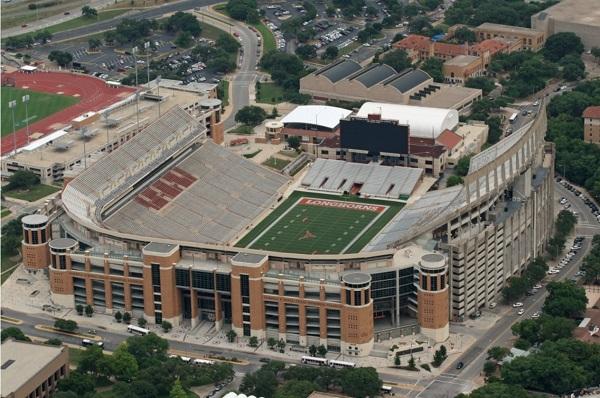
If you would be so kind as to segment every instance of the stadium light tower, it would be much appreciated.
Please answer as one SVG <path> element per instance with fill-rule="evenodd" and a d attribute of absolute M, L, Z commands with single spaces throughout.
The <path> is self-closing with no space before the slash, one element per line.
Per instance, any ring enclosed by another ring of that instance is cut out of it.
<path fill-rule="evenodd" d="M 150 80 L 150 65 L 149 61 L 150 47 L 150 43 L 149 41 L 144 43 L 144 47 L 146 54 L 147 61 L 146 59 L 147 67 L 147 86 L 148 90 L 150 88 L 149 84 Z"/>
<path fill-rule="evenodd" d="M 27 144 L 29 144 L 30 136 L 29 126 L 28 115 L 28 103 L 30 99 L 30 97 L 29 95 L 25 95 L 22 97 L 22 101 L 25 105 L 25 107 L 26 119 L 25 117 L 26 123 L 26 130 L 27 140 Z"/>
<path fill-rule="evenodd" d="M 11 100 L 8 105 L 11 110 L 12 119 L 13 135 L 13 141 L 14 153 L 16 156 L 16 152 L 17 146 L 16 141 L 15 120 L 14 109 L 16 106 L 16 100 Z"/>
<path fill-rule="evenodd" d="M 139 133 L 139 99 L 138 82 L 138 68 L 137 57 L 138 47 L 136 46 L 132 48 L 132 53 L 134 57 L 135 71 L 135 75 L 136 97 L 136 109 L 137 129 L 137 133 Z"/>

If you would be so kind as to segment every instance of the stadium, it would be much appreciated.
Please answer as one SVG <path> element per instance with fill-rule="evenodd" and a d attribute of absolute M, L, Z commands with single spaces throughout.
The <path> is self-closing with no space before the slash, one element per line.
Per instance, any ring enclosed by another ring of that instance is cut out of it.
<path fill-rule="evenodd" d="M 2 156 L 18 151 L 32 141 L 36 140 L 72 124 L 72 119 L 89 112 L 100 112 L 123 101 L 131 100 L 135 89 L 118 85 L 111 85 L 100 79 L 87 75 L 75 74 L 67 72 L 52 72 L 40 71 L 35 67 L 27 65 L 17 72 L 3 73 L 2 82 L 2 103 L 3 107 L 2 120 L 7 121 L 12 119 L 11 113 L 8 106 L 8 101 L 16 101 L 15 124 L 15 133 L 12 129 L 12 123 L 3 123 L 1 148 Z M 26 111 L 21 99 L 25 95 L 29 95 L 29 105 Z"/>
<path fill-rule="evenodd" d="M 92 164 L 75 178 L 66 182 L 61 198 L 47 203 L 42 213 L 23 218 L 23 255 L 26 268 L 48 270 L 53 302 L 70 308 L 78 304 L 91 304 L 97 312 L 130 311 L 158 325 L 164 320 L 193 327 L 200 322 L 212 322 L 217 329 L 230 327 L 242 336 L 273 337 L 301 347 L 324 344 L 329 350 L 357 356 L 368 355 L 377 340 L 418 332 L 435 341 L 447 340 L 450 320 L 459 321 L 496 301 L 507 278 L 521 273 L 527 263 L 543 250 L 552 227 L 553 146 L 544 142 L 546 116 L 543 104 L 535 118 L 510 136 L 473 157 L 464 184 L 444 189 L 430 189 L 423 169 L 368 163 L 351 163 L 340 160 L 316 159 L 306 170 L 292 177 L 271 171 L 231 152 L 207 138 L 207 127 L 181 108 L 174 107 L 123 145 Z"/>

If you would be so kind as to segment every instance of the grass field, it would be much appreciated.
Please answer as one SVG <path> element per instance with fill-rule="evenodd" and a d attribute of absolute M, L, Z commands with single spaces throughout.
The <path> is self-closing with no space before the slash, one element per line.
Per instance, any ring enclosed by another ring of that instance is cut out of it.
<path fill-rule="evenodd" d="M 310 254 L 327 254 L 352 253 L 360 251 L 391 219 L 401 209 L 402 203 L 363 199 L 353 196 L 340 196 L 296 191 L 268 216 L 237 243 L 236 246 L 275 251 Z M 360 205 L 370 205 L 365 207 Z"/>
<path fill-rule="evenodd" d="M 260 22 L 260 23 L 253 25 L 260 33 L 262 36 L 263 53 L 265 54 L 268 52 L 276 49 L 276 42 L 273 34 L 267 27 L 264 23 Z"/>
<path fill-rule="evenodd" d="M 281 170 L 287 166 L 292 161 L 288 160 L 274 157 L 271 157 L 261 164 L 263 165 L 277 170 Z"/>
<path fill-rule="evenodd" d="M 260 103 L 277 104 L 283 101 L 284 89 L 280 86 L 275 83 L 261 83 L 259 92 L 257 90 L 257 96 L 256 101 Z"/>
<path fill-rule="evenodd" d="M 31 189 L 23 191 L 4 191 L 3 194 L 8 197 L 24 200 L 31 202 L 38 200 L 47 196 L 60 190 L 60 188 L 49 185 L 39 184 L 32 187 Z"/>
<path fill-rule="evenodd" d="M 26 113 L 25 106 L 22 102 L 23 95 L 30 94 L 30 100 L 28 106 L 28 116 L 30 125 L 35 122 L 72 105 L 76 104 L 79 100 L 75 97 L 43 93 L 11 87 L 2 87 L 1 92 L 1 118 L 2 122 L 1 131 L 1 135 L 4 136 L 13 133 L 11 110 L 8 106 L 9 101 L 16 100 L 17 105 L 14 109 L 15 117 L 15 130 L 18 130 L 26 126 Z"/>

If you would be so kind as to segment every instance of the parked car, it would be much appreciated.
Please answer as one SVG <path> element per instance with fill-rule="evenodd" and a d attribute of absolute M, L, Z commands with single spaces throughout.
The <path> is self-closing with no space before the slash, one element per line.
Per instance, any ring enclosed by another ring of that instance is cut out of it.
<path fill-rule="evenodd" d="M 514 309 L 515 308 L 523 307 L 524 304 L 521 302 L 517 302 L 512 305 Z"/>

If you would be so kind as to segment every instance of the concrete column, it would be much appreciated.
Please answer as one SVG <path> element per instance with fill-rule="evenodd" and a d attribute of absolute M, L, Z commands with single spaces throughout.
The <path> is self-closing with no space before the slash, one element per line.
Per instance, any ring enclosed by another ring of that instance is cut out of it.
<path fill-rule="evenodd" d="M 124 295 L 125 311 L 130 312 L 132 311 L 132 304 L 131 287 L 130 283 L 126 282 L 124 284 Z"/>
<path fill-rule="evenodd" d="M 113 308 L 112 297 L 112 284 L 111 282 L 108 278 L 104 280 L 104 291 L 105 295 L 106 311 L 108 313 L 112 313 Z"/>
<path fill-rule="evenodd" d="M 220 293 L 215 291 L 214 297 L 215 307 L 215 327 L 217 331 L 221 331 L 223 324 L 223 312 L 222 308 L 221 295 Z"/>
<path fill-rule="evenodd" d="M 191 316 L 191 324 L 192 328 L 196 326 L 199 322 L 199 317 L 197 299 L 197 291 L 193 289 L 190 289 L 190 294 Z"/>
<path fill-rule="evenodd" d="M 300 345 L 305 346 L 307 345 L 307 338 L 306 315 L 306 307 L 303 303 L 298 305 L 299 319 L 299 336 L 300 334 L 299 341 Z"/>
<path fill-rule="evenodd" d="M 86 300 L 87 304 L 92 305 L 93 305 L 93 293 L 92 282 L 91 278 L 87 277 L 85 278 L 86 294 Z"/>

